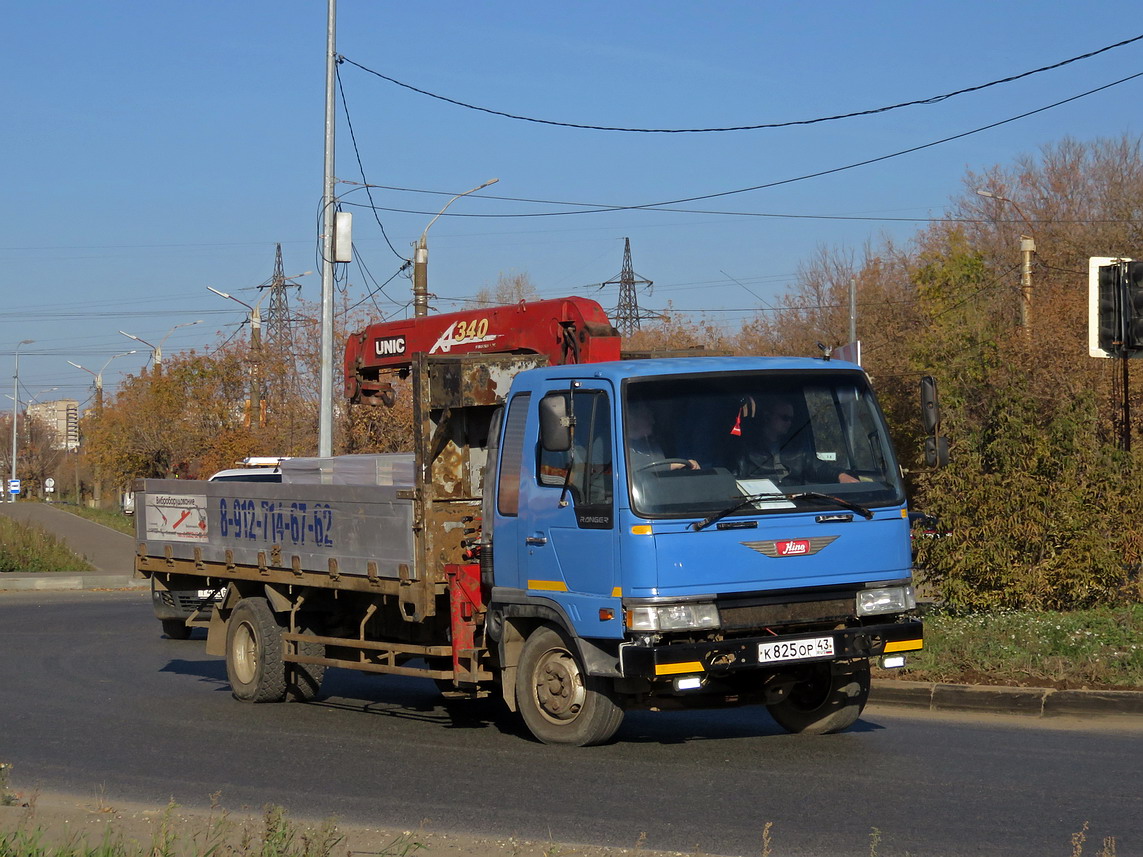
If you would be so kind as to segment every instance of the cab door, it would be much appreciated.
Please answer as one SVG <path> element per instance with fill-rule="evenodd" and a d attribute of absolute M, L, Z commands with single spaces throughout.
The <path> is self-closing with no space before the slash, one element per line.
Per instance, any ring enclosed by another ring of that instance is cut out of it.
<path fill-rule="evenodd" d="M 519 530 L 521 557 L 520 567 L 525 576 L 524 587 L 533 592 L 565 592 L 610 598 L 618 585 L 615 507 L 616 484 L 613 410 L 610 386 L 596 382 L 562 380 L 548 383 L 540 392 L 541 397 L 558 396 L 566 400 L 568 414 L 573 417 L 571 448 L 565 451 L 547 451 L 537 444 L 531 458 L 531 473 L 521 480 Z M 538 431 L 529 431 L 529 436 L 538 437 Z M 538 420 L 535 407 L 531 419 Z M 523 468 L 527 474 L 527 458 Z"/>

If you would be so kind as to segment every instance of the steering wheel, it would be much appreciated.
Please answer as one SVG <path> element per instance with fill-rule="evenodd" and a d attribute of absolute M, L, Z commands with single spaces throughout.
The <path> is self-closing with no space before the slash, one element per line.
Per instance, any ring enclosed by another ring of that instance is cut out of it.
<path fill-rule="evenodd" d="M 689 459 L 679 458 L 665 458 L 648 463 L 638 468 L 636 472 L 642 472 L 654 469 L 662 469 L 669 468 L 673 465 L 678 464 L 686 468 L 690 468 L 690 463 Z"/>

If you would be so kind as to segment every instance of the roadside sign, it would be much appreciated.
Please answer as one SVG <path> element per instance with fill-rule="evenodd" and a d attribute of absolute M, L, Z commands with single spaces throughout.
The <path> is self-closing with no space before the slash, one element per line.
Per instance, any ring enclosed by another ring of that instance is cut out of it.
<path fill-rule="evenodd" d="M 55 485 L 56 484 L 54 478 L 49 477 L 44 480 L 44 489 L 46 493 L 54 493 Z"/>
<path fill-rule="evenodd" d="M 19 479 L 8 479 L 8 492 L 12 495 L 17 495 L 21 493 L 21 483 Z"/>

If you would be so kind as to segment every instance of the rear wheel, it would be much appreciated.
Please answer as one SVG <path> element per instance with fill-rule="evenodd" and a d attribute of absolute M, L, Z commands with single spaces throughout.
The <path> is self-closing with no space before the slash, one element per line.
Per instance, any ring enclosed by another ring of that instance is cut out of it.
<path fill-rule="evenodd" d="M 603 743 L 614 735 L 622 721 L 623 714 L 608 680 L 587 675 L 574 646 L 563 633 L 550 626 L 541 626 L 525 640 L 517 672 L 516 687 L 517 705 L 524 722 L 535 737 L 544 743 L 586 746 Z"/>
<path fill-rule="evenodd" d="M 286 665 L 287 696 L 291 701 L 304 702 L 310 701 L 318 696 L 326 669 L 325 665 L 290 662 Z M 310 657 L 325 657 L 325 644 L 304 640 L 297 643 L 297 654 Z"/>
<path fill-rule="evenodd" d="M 226 654 L 227 675 L 235 698 L 244 702 L 259 703 L 284 701 L 287 692 L 286 669 L 282 656 L 283 652 L 282 629 L 277 622 L 266 600 L 262 598 L 243 598 L 234 609 L 227 625 Z"/>
<path fill-rule="evenodd" d="M 160 620 L 164 634 L 170 639 L 179 640 L 184 640 L 189 639 L 191 632 L 191 628 L 187 626 L 184 620 L 180 619 L 163 619 Z"/>
<path fill-rule="evenodd" d="M 870 688 L 870 670 L 868 661 L 862 661 L 844 674 L 834 674 L 829 663 L 814 666 L 806 678 L 793 686 L 785 698 L 767 706 L 772 718 L 786 730 L 793 733 L 824 734 L 842 731 L 855 723 L 866 705 Z"/>

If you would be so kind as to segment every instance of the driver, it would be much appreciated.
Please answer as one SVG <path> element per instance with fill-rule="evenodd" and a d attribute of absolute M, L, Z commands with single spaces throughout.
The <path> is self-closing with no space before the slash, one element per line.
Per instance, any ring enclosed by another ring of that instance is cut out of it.
<path fill-rule="evenodd" d="M 749 421 L 743 421 L 742 436 L 744 443 L 736 468 L 738 476 L 744 478 L 768 478 L 779 484 L 805 484 L 813 482 L 858 482 L 857 478 L 837 468 L 830 468 L 795 440 L 800 430 L 794 431 L 795 409 L 791 402 L 781 399 L 773 399 L 762 404 L 756 417 Z"/>
<path fill-rule="evenodd" d="M 685 460 L 668 458 L 654 432 L 655 424 L 654 411 L 645 403 L 638 403 L 629 406 L 627 426 L 628 455 L 633 471 L 638 472 L 663 461 L 662 468 L 673 470 L 689 469 L 694 470 L 700 469 L 698 462 L 692 459 Z"/>

